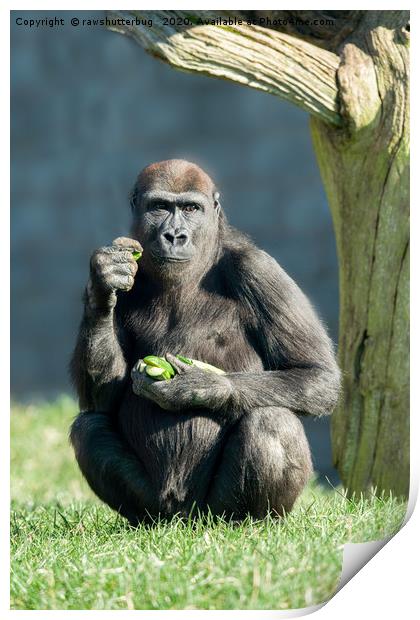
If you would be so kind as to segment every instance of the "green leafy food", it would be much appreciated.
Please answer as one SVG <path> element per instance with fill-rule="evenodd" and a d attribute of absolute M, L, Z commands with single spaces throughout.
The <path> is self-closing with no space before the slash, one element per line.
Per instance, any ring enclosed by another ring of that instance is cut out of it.
<path fill-rule="evenodd" d="M 159 378 L 166 371 L 162 368 L 160 368 L 152 366 L 146 366 L 146 367 L 145 371 L 147 375 L 153 378 Z"/>
<path fill-rule="evenodd" d="M 189 365 L 193 365 L 193 361 L 191 359 L 181 355 L 176 355 L 177 358 L 181 361 Z"/>
<path fill-rule="evenodd" d="M 165 358 L 152 355 L 150 355 L 138 361 L 135 368 L 140 372 L 145 372 L 150 377 L 157 380 L 169 380 L 175 376 L 176 371 L 172 366 Z M 176 355 L 178 359 L 186 364 L 194 366 L 206 372 L 213 372 L 217 374 L 225 374 L 224 371 L 210 364 L 196 360 L 191 359 L 181 355 Z"/>
<path fill-rule="evenodd" d="M 225 371 L 210 364 L 197 360 L 192 360 L 194 366 L 204 371 L 209 372 L 213 372 L 213 373 L 221 375 L 226 374 Z"/>
<path fill-rule="evenodd" d="M 181 355 L 175 356 L 181 361 L 187 364 L 192 365 L 204 371 L 213 372 L 220 375 L 223 374 L 227 374 L 223 370 L 216 367 L 212 365 L 198 360 L 192 359 L 186 357 Z"/>
<path fill-rule="evenodd" d="M 146 365 L 154 367 L 161 368 L 169 373 L 170 377 L 175 375 L 175 371 L 170 363 L 166 359 L 157 356 L 149 355 L 144 358 L 143 360 Z"/>
<path fill-rule="evenodd" d="M 147 365 L 142 359 L 138 361 L 135 367 L 139 372 L 144 372 L 146 369 Z"/>

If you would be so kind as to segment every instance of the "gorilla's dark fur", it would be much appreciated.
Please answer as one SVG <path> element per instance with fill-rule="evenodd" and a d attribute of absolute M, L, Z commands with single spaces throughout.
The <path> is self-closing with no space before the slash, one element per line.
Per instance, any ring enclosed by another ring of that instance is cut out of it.
<path fill-rule="evenodd" d="M 133 222 L 131 239 L 121 238 L 94 253 L 85 298 L 84 314 L 71 367 L 82 410 L 71 428 L 71 439 L 80 468 L 96 495 L 134 523 L 155 516 L 189 515 L 194 508 L 239 519 L 248 514 L 260 518 L 269 510 L 280 515 L 290 510 L 312 472 L 310 451 L 298 414 L 322 415 L 331 412 L 337 400 L 340 379 L 330 340 L 306 297 L 274 260 L 226 222 L 212 180 L 197 166 L 179 159 L 151 165 L 139 175 L 132 196 Z M 226 375 L 214 375 L 178 363 L 178 373 L 172 381 L 155 381 L 132 369 L 138 359 L 150 354 L 165 356 L 176 366 L 176 360 L 168 354 L 179 354 L 211 363 L 227 371 Z M 145 251 L 137 267 L 131 252 L 139 248 L 140 241 Z"/>

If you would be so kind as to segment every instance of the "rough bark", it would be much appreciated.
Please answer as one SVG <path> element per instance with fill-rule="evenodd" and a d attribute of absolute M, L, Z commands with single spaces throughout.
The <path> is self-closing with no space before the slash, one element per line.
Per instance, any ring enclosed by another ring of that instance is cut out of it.
<path fill-rule="evenodd" d="M 110 19 L 139 17 L 153 19 L 153 27 L 112 24 L 110 29 L 132 37 L 149 53 L 179 69 L 203 74 L 236 82 L 278 96 L 331 123 L 339 125 L 340 121 L 337 106 L 336 72 L 339 64 L 339 57 L 335 54 L 287 34 L 256 26 L 220 26 L 206 25 L 184 26 L 182 20 L 192 21 L 216 19 L 226 12 L 216 13 L 202 12 L 199 16 L 191 11 L 157 11 L 153 12 L 129 11 L 113 11 L 108 14 Z M 180 20 L 181 25 L 164 25 L 164 18 L 171 20 Z"/>
<path fill-rule="evenodd" d="M 407 495 L 409 482 L 409 347 L 408 332 L 409 225 L 408 64 L 408 43 L 404 16 L 387 12 L 368 12 L 357 31 L 343 46 L 338 78 L 341 113 L 345 121 L 345 129 L 337 131 L 315 119 L 311 121 L 314 144 L 334 221 L 340 270 L 340 335 L 339 348 L 340 364 L 344 372 L 343 402 L 332 419 L 333 456 L 343 481 L 350 491 L 361 492 L 373 485 L 376 489 Z"/>
<path fill-rule="evenodd" d="M 239 12 L 257 25 L 288 33 L 297 37 L 305 39 L 315 45 L 334 51 L 357 27 L 364 11 L 340 10 L 336 11 L 286 10 L 280 11 L 253 10 Z"/>
<path fill-rule="evenodd" d="M 114 12 L 110 16 L 152 18 L 154 26 L 116 26 L 111 28 L 131 36 L 150 53 L 177 68 L 223 78 L 271 93 L 296 104 L 310 113 L 313 139 L 334 222 L 340 271 L 340 331 L 339 356 L 344 378 L 342 404 L 333 416 L 332 429 L 334 462 L 348 491 L 359 493 L 370 489 L 407 495 L 409 482 L 408 322 L 409 233 L 408 132 L 408 11 L 366 11 L 336 12 L 329 32 L 292 25 L 287 28 L 289 34 L 257 26 L 162 26 L 162 17 L 189 18 L 196 24 L 199 18 L 210 18 L 212 13 L 184 11 L 146 12 Z"/>

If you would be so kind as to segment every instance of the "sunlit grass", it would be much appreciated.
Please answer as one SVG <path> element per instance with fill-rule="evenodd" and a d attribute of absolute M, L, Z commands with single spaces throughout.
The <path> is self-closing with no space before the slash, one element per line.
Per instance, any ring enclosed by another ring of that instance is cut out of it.
<path fill-rule="evenodd" d="M 171 522 L 133 529 L 93 496 L 77 470 L 67 438 L 68 427 L 77 409 L 69 398 L 50 405 L 12 408 L 12 548 L 11 605 L 13 609 L 280 609 L 303 607 L 327 600 L 334 591 L 340 576 L 343 544 L 349 541 L 357 542 L 378 539 L 397 530 L 405 514 L 405 504 L 393 498 L 384 499 L 371 497 L 356 501 L 348 499 L 338 490 L 326 489 L 314 483 L 308 487 L 291 514 L 283 520 L 247 521 L 237 526 L 218 519 L 202 519 L 193 523 L 175 518 Z"/>

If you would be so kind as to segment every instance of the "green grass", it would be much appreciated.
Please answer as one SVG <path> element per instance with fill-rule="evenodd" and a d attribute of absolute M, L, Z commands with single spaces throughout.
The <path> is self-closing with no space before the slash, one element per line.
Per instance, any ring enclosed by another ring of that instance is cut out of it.
<path fill-rule="evenodd" d="M 200 520 L 194 525 L 174 518 L 169 524 L 158 523 L 155 527 L 132 529 L 116 514 L 96 500 L 78 473 L 67 439 L 67 429 L 76 410 L 73 400 L 63 399 L 52 405 L 23 407 L 15 406 L 12 412 L 12 538 L 11 609 L 282 609 L 303 607 L 325 601 L 333 594 L 340 576 L 343 544 L 350 541 L 357 542 L 378 539 L 397 530 L 405 514 L 406 504 L 393 498 L 370 498 L 357 501 L 347 499 L 339 490 L 325 489 L 314 483 L 308 487 L 289 516 L 281 521 L 268 518 L 260 522 L 249 520 L 238 526 L 219 520 L 210 521 Z"/>

